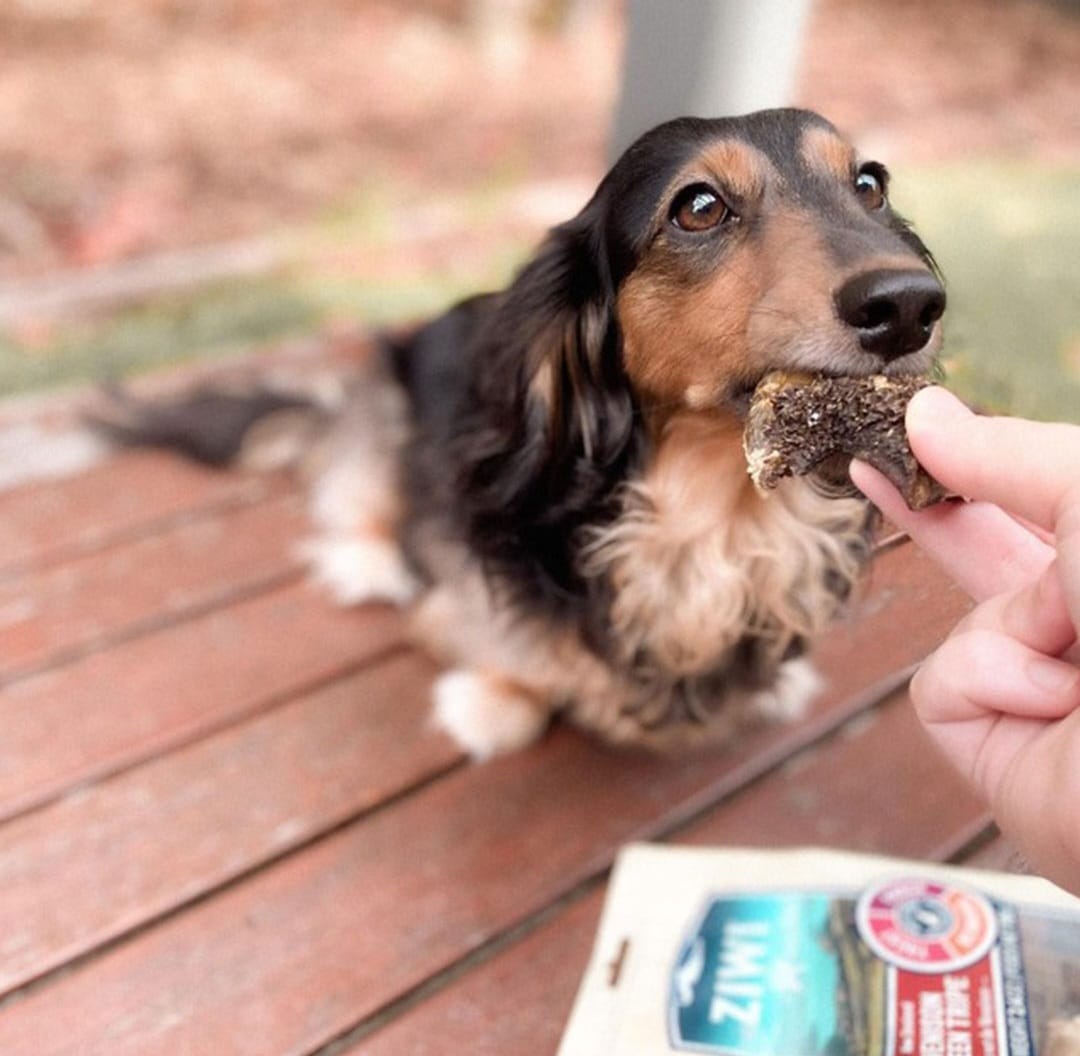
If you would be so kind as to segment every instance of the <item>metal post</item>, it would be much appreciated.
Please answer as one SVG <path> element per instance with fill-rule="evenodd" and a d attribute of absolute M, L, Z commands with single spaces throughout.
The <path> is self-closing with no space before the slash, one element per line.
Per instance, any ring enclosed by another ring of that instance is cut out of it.
<path fill-rule="evenodd" d="M 621 95 L 615 118 L 612 141 L 613 154 L 618 155 L 636 136 L 664 120 L 683 115 L 706 116 L 732 115 L 790 103 L 801 38 L 812 0 L 627 0 L 627 33 Z"/>

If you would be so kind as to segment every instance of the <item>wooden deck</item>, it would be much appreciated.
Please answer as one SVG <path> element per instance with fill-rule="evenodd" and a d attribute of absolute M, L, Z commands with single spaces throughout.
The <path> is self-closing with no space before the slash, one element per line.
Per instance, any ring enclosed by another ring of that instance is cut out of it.
<path fill-rule="evenodd" d="M 607 750 L 563 727 L 526 752 L 485 765 L 470 765 L 425 721 L 432 666 L 405 643 L 401 617 L 385 608 L 338 610 L 305 581 L 292 550 L 304 533 L 301 497 L 287 479 L 209 473 L 162 456 L 127 453 L 60 483 L 32 485 L 0 496 L 0 1052 L 5 1056 L 237 1054 L 542 1054 L 554 1051 L 589 951 L 612 855 L 631 838 L 734 846 L 811 844 L 1000 865 L 1007 854 L 977 802 L 939 760 L 914 721 L 904 690 L 910 671 L 968 606 L 907 541 L 885 542 L 862 600 L 817 650 L 829 688 L 811 714 L 791 725 L 764 730 L 730 751 L 670 761 Z"/>

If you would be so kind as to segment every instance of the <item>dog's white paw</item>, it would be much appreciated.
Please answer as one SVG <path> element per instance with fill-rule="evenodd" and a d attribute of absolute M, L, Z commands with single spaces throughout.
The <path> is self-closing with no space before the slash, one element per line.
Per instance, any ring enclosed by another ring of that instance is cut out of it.
<path fill-rule="evenodd" d="M 480 761 L 525 747 L 539 738 L 548 724 L 548 715 L 535 699 L 505 683 L 472 671 L 454 669 L 438 679 L 434 687 L 434 722 L 475 760 Z"/>
<path fill-rule="evenodd" d="M 363 536 L 343 538 L 330 536 L 309 540 L 301 545 L 300 554 L 309 565 L 313 580 L 328 590 L 340 605 L 349 606 L 371 601 L 385 601 L 402 605 L 412 600 L 417 591 L 417 584 L 407 567 L 399 549 L 392 540 L 373 536 Z"/>
<path fill-rule="evenodd" d="M 110 451 L 109 442 L 84 428 L 65 429 L 51 432 L 34 423 L 20 423 L 0 429 L 0 490 L 5 490 L 36 481 L 58 479 L 83 472 L 107 457 Z"/>
<path fill-rule="evenodd" d="M 825 683 L 810 662 L 804 659 L 795 659 L 784 663 L 779 669 L 775 683 L 769 688 L 754 695 L 753 704 L 759 714 L 771 722 L 792 722 L 803 716 L 812 702 L 820 693 Z"/>

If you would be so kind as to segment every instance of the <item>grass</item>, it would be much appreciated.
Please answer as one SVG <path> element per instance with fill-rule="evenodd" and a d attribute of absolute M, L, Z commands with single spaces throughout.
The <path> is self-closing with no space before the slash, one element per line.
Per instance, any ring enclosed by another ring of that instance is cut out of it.
<path fill-rule="evenodd" d="M 932 248 L 945 275 L 949 300 L 946 316 L 945 371 L 950 387 L 985 410 L 1037 418 L 1080 422 L 1080 171 L 1074 168 L 1044 169 L 1018 164 L 984 163 L 942 167 L 908 174 L 895 185 L 894 198 Z"/>
<path fill-rule="evenodd" d="M 0 332 L 0 397 L 86 382 L 122 378 L 183 361 L 222 357 L 250 351 L 277 341 L 312 333 L 335 320 L 346 319 L 374 327 L 425 317 L 477 289 L 474 281 L 488 288 L 505 280 L 523 249 L 514 247 L 495 255 L 487 273 L 466 276 L 420 274 L 393 280 L 352 280 L 341 277 L 323 277 L 299 267 L 258 279 L 221 283 L 193 292 L 161 297 L 141 306 L 123 309 L 101 317 L 34 328 L 27 333 Z"/>
<path fill-rule="evenodd" d="M 933 249 L 946 276 L 950 305 L 946 318 L 946 373 L 950 386 L 980 407 L 1038 418 L 1080 421 L 1080 170 L 986 161 L 905 172 L 895 183 L 894 198 Z M 394 200 L 379 191 L 363 192 L 331 211 L 299 239 L 297 265 L 277 275 L 225 284 L 119 311 L 107 317 L 58 325 L 31 336 L 0 332 L 0 393 L 22 392 L 106 377 L 119 377 L 186 359 L 224 356 L 317 329 L 332 320 L 349 319 L 375 326 L 426 316 L 467 293 L 503 283 L 531 247 L 520 236 L 489 234 L 503 188 L 489 187 L 458 204 L 457 223 L 468 231 L 472 220 L 488 221 L 490 249 L 437 269 L 423 266 L 388 278 L 352 277 L 346 269 L 320 264 L 320 250 L 362 246 L 368 259 L 378 260 L 392 239 Z"/>
<path fill-rule="evenodd" d="M 120 377 L 183 360 L 220 356 L 251 348 L 260 343 L 309 330 L 319 322 L 315 306 L 276 279 L 222 284 L 191 295 L 164 298 L 102 318 L 57 325 L 23 340 L 0 331 L 0 393 L 11 394 L 86 381 Z"/>

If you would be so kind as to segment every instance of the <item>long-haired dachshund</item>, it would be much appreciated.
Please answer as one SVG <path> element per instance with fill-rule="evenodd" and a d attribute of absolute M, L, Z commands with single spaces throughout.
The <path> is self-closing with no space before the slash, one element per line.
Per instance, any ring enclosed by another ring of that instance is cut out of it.
<path fill-rule="evenodd" d="M 579 215 L 554 230 L 507 290 L 466 301 L 404 339 L 388 340 L 375 368 L 318 446 L 312 512 L 326 534 L 309 549 L 316 573 L 344 600 L 416 600 L 413 624 L 419 637 L 449 668 L 434 688 L 439 723 L 477 758 L 526 745 L 557 711 L 612 741 L 670 745 L 721 738 L 756 716 L 796 713 L 815 691 L 816 679 L 803 654 L 808 642 L 836 613 L 868 553 L 869 509 L 861 499 L 830 492 L 810 479 L 791 479 L 766 498 L 749 481 L 740 439 L 750 392 L 766 372 L 780 368 L 839 375 L 925 373 L 938 352 L 944 296 L 927 249 L 888 203 L 886 170 L 862 160 L 829 123 L 813 113 L 787 109 L 722 120 L 681 119 L 660 125 L 628 148 Z M 170 444 L 198 453 L 200 429 L 195 403 L 126 413 L 125 438 Z M 226 430 L 234 440 L 263 409 L 255 399 Z M 237 449 L 228 438 L 217 455 Z"/>

